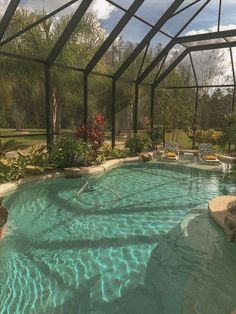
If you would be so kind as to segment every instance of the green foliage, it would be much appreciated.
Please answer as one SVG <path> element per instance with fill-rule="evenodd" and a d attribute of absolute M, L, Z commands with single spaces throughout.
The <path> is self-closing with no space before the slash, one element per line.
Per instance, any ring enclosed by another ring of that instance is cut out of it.
<path fill-rule="evenodd" d="M 24 177 L 25 173 L 25 167 L 21 165 L 21 164 L 18 160 L 12 159 L 0 158 L 0 182 L 5 182 L 13 180 L 16 180 L 21 178 Z"/>
<path fill-rule="evenodd" d="M 22 178 L 26 175 L 36 175 L 41 174 L 50 169 L 51 168 L 47 167 L 49 160 L 49 156 L 46 149 L 45 145 L 36 145 L 31 147 L 30 147 L 26 153 L 20 152 L 19 150 L 16 159 L 0 158 L 0 182 L 6 182 L 12 180 L 16 180 Z"/>
<path fill-rule="evenodd" d="M 138 153 L 142 152 L 145 148 L 148 148 L 152 146 L 152 144 L 151 140 L 148 136 L 147 134 L 135 134 L 134 136 L 126 141 L 125 146 L 130 149 L 131 153 Z"/>
<path fill-rule="evenodd" d="M 218 144 L 221 136 L 221 132 L 213 130 L 214 129 L 210 129 L 205 131 L 203 130 L 198 130 L 196 133 L 196 142 L 201 143 L 210 143 L 214 145 Z"/>
<path fill-rule="evenodd" d="M 18 151 L 18 155 L 17 160 L 23 165 L 28 166 L 26 165 L 34 166 L 38 166 L 42 167 L 48 165 L 49 161 L 49 155 L 47 151 L 46 145 L 40 144 L 36 145 L 35 145 L 28 148 L 27 152 L 23 152 L 19 150 Z"/>
<path fill-rule="evenodd" d="M 110 160 L 114 159 L 125 158 L 126 156 L 125 152 L 118 148 L 117 147 L 113 148 L 112 147 L 111 145 L 107 144 L 105 144 L 102 149 L 102 151 L 104 155 L 106 160 Z"/>
<path fill-rule="evenodd" d="M 223 133 L 222 134 L 220 138 L 219 143 L 222 147 L 225 147 L 228 143 L 236 145 L 236 114 L 234 113 L 235 114 L 231 114 L 226 117 L 227 121 L 227 126 Z"/>
<path fill-rule="evenodd" d="M 3 144 L 0 138 L 0 157 L 4 157 L 6 153 L 15 149 L 16 147 L 16 145 L 15 140 L 9 140 L 4 143 Z"/>
<path fill-rule="evenodd" d="M 126 157 L 126 153 L 118 148 L 112 148 L 112 146 L 108 144 L 105 144 L 98 152 L 95 161 L 96 164 L 101 164 L 107 160 L 117 159 L 121 158 L 125 158 Z"/>
<path fill-rule="evenodd" d="M 56 144 L 53 150 L 51 158 L 51 162 L 55 163 L 59 168 L 78 166 L 84 165 L 89 162 L 91 153 L 86 143 L 82 141 L 75 138 L 60 138 L 56 143 Z"/>

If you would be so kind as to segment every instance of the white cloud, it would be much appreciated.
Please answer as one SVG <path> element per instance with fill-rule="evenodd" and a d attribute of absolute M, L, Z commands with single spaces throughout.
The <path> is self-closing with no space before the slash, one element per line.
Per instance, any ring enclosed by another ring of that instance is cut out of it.
<path fill-rule="evenodd" d="M 103 0 L 95 0 L 95 2 L 93 3 L 91 8 L 94 13 L 95 13 L 98 18 L 98 19 L 102 19 L 104 20 L 109 18 L 111 13 L 117 9 L 115 7 L 111 5 L 107 2 Z"/>
<path fill-rule="evenodd" d="M 11 0 L 0 0 L 0 15 L 1 17 L 4 13 L 10 1 Z"/>
<path fill-rule="evenodd" d="M 46 0 L 37 1 L 33 0 L 27 0 L 23 2 L 23 7 L 28 9 L 29 10 L 33 11 L 34 10 L 45 10 L 48 12 L 50 12 L 63 5 L 69 1 L 63 0 L 50 0 L 52 1 Z M 98 19 L 103 20 L 107 19 L 111 16 L 110 15 L 116 8 L 104 0 L 94 0 L 90 7 L 89 7 L 88 11 L 95 13 L 98 18 Z M 72 12 L 74 12 L 75 8 L 77 8 L 81 1 L 78 1 L 67 9 L 62 11 L 60 15 L 68 14 Z M 7 0 L 0 0 L 0 4 L 3 2 L 9 1 Z"/>
<path fill-rule="evenodd" d="M 232 83 L 233 76 L 232 67 L 229 49 L 216 49 L 212 51 L 206 51 L 194 52 L 195 58 L 195 69 L 200 80 L 199 84 L 226 84 L 229 77 L 230 83 Z M 217 27 L 216 25 L 208 29 L 202 29 L 189 31 L 186 35 L 194 35 L 212 32 L 217 32 Z M 230 24 L 226 25 L 222 25 L 220 29 L 222 31 L 236 29 L 236 24 Z M 233 48 L 233 57 L 236 61 L 236 50 Z M 207 40 L 208 43 L 216 41 L 214 40 Z M 204 41 L 201 42 L 203 45 Z"/>
<path fill-rule="evenodd" d="M 206 30 L 205 29 L 193 30 L 190 31 L 185 34 L 187 35 L 193 35 L 207 33 L 212 32 L 216 32 L 217 30 L 217 26 L 214 26 Z M 236 24 L 230 24 L 226 25 L 221 25 L 220 30 L 221 31 L 236 29 Z"/>

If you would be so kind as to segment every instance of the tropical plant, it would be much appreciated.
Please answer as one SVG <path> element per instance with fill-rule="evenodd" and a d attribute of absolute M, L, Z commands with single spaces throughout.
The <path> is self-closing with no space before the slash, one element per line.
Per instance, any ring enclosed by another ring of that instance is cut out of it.
<path fill-rule="evenodd" d="M 105 118 L 103 114 L 97 113 L 87 127 L 83 126 L 77 128 L 76 133 L 77 137 L 85 141 L 88 140 L 88 142 L 91 146 L 91 149 L 94 151 L 95 155 L 102 146 L 103 146 L 105 138 L 104 137 L 104 126 Z"/>
<path fill-rule="evenodd" d="M 115 159 L 124 158 L 126 157 L 126 153 L 120 149 L 116 147 L 112 148 L 112 146 L 108 144 L 106 144 L 102 147 L 101 152 L 103 153 L 106 160 L 110 160 Z"/>
<path fill-rule="evenodd" d="M 49 154 L 48 154 L 46 145 L 40 144 L 38 145 L 31 146 L 26 150 L 28 151 L 24 152 L 20 150 L 18 150 L 17 159 L 22 165 L 29 166 L 33 166 L 44 167 L 48 165 L 49 161 Z"/>
<path fill-rule="evenodd" d="M 152 147 L 152 143 L 150 137 L 147 136 L 149 135 L 142 133 L 144 134 L 136 134 L 132 137 L 126 141 L 125 146 L 130 149 L 131 153 L 138 153 L 142 152 L 145 148 L 149 148 Z"/>
<path fill-rule="evenodd" d="M 24 177 L 25 173 L 25 167 L 21 165 L 22 164 L 17 161 L 19 160 L 14 159 L 0 158 L 0 182 L 5 182 L 13 180 L 16 180 L 21 178 Z"/>
<path fill-rule="evenodd" d="M 223 133 L 222 134 L 219 140 L 220 145 L 223 147 L 225 147 L 228 143 L 230 146 L 229 151 L 231 147 L 231 144 L 234 144 L 236 147 L 236 114 L 234 113 L 235 114 L 231 114 L 226 117 L 227 121 L 227 126 Z"/>
<path fill-rule="evenodd" d="M 0 140 L 0 157 L 5 157 L 6 153 L 15 149 L 16 147 L 16 145 L 15 140 L 9 140 L 3 143 L 1 139 Z"/>
<path fill-rule="evenodd" d="M 216 131 L 212 129 L 211 129 L 204 131 L 205 130 L 200 130 L 196 131 L 196 141 L 199 143 L 210 143 L 214 145 L 218 144 L 220 140 L 221 136 L 221 132 Z"/>
<path fill-rule="evenodd" d="M 75 138 L 60 138 L 56 143 L 53 149 L 51 156 L 51 162 L 55 164 L 56 166 L 60 168 L 78 166 L 84 165 L 89 162 L 90 151 L 86 143 L 82 141 Z"/>

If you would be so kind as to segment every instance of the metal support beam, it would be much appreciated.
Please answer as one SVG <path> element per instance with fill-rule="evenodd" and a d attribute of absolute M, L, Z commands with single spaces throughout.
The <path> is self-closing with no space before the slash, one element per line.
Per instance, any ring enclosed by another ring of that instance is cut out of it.
<path fill-rule="evenodd" d="M 137 77 L 137 81 L 142 71 L 145 60 L 147 55 L 150 44 L 150 41 L 146 47 L 142 60 L 139 70 Z"/>
<path fill-rule="evenodd" d="M 195 147 L 196 142 L 196 138 L 197 122 L 198 107 L 199 93 L 199 88 L 197 88 L 196 91 L 195 105 L 194 112 L 193 129 L 193 133 L 192 148 L 193 150 Z"/>
<path fill-rule="evenodd" d="M 219 0 L 219 4 L 218 19 L 217 30 L 219 33 L 220 29 L 221 17 L 221 15 L 222 1 L 223 0 Z"/>
<path fill-rule="evenodd" d="M 187 48 L 188 49 L 191 51 L 199 51 L 208 50 L 221 49 L 225 48 L 236 47 L 236 41 L 231 41 L 233 42 L 228 42 L 216 43 L 194 46 Z"/>
<path fill-rule="evenodd" d="M 229 84 L 221 85 L 217 84 L 214 84 L 210 85 L 192 85 L 182 86 L 184 85 L 180 86 L 163 86 L 160 88 L 167 89 L 187 89 L 204 88 L 218 88 L 216 87 L 223 88 L 227 88 L 236 86 L 233 84 Z"/>
<path fill-rule="evenodd" d="M 173 48 L 176 43 L 176 41 L 174 40 L 172 41 L 170 41 L 166 46 L 157 56 L 145 70 L 140 76 L 138 80 L 136 81 L 140 84 L 153 70 L 158 64 L 158 63 L 162 61 L 162 59 L 166 57 L 171 49 Z"/>
<path fill-rule="evenodd" d="M 84 93 L 84 118 L 83 116 L 84 127 L 87 128 L 88 122 L 88 76 L 84 73 L 83 81 Z M 87 137 L 86 138 L 87 140 Z"/>
<path fill-rule="evenodd" d="M 156 81 L 160 74 L 162 70 L 166 60 L 168 56 L 168 53 L 163 59 L 161 63 L 157 73 L 155 77 L 154 82 Z"/>
<path fill-rule="evenodd" d="M 232 105 L 232 113 L 234 113 L 235 109 L 235 103 L 236 99 L 235 101 L 236 93 L 236 86 L 234 86 L 233 96 Z"/>
<path fill-rule="evenodd" d="M 115 146 L 116 129 L 116 118 L 115 120 L 116 114 L 116 80 L 113 79 L 112 82 L 112 105 L 111 109 L 112 119 L 112 137 L 111 135 L 112 143 L 112 148 L 116 147 Z"/>
<path fill-rule="evenodd" d="M 179 56 L 166 70 L 154 83 L 153 86 L 155 87 L 162 82 L 171 71 L 182 61 L 189 52 L 189 51 L 187 48 L 186 50 L 182 52 Z"/>
<path fill-rule="evenodd" d="M 149 75 L 162 59 L 167 54 L 168 54 L 171 49 L 172 48 L 173 48 L 176 43 L 180 43 L 177 40 L 178 37 L 183 31 L 195 18 L 206 6 L 211 0 L 207 0 L 202 6 L 189 20 L 179 31 L 173 39 L 167 45 L 161 52 L 151 63 L 142 74 L 139 79 L 138 82 L 139 84 L 143 82 L 148 75 Z"/>
<path fill-rule="evenodd" d="M 198 86 L 198 81 L 195 68 L 193 61 L 193 59 L 190 51 L 189 54 L 191 65 L 193 72 L 196 85 Z"/>
<path fill-rule="evenodd" d="M 151 28 L 154 28 L 154 25 L 151 23 L 147 21 L 139 16 L 138 16 L 135 14 L 133 14 L 133 19 L 134 17 L 137 21 L 138 20 Z M 127 9 L 123 7 L 117 3 L 111 0 L 107 0 L 105 1 L 111 4 L 117 8 L 124 12 L 127 12 Z M 169 34 L 162 30 L 158 31 L 172 40 L 174 38 Z"/>
<path fill-rule="evenodd" d="M 231 61 L 232 71 L 233 75 L 234 85 L 236 85 L 236 79 L 235 72 L 234 61 L 232 49 L 230 46 L 230 55 Z"/>
<path fill-rule="evenodd" d="M 228 30 L 216 32 L 206 33 L 201 34 L 191 35 L 180 37 L 177 38 L 177 43 L 181 44 L 182 43 L 186 43 L 202 41 L 207 40 L 216 39 L 220 39 L 226 37 L 232 37 L 236 36 L 236 29 L 231 29 L 233 30 Z"/>
<path fill-rule="evenodd" d="M 191 3 L 180 9 L 173 14 L 172 13 L 172 17 L 173 17 L 188 9 L 190 7 L 201 1 L 202 0 L 195 0 L 195 1 Z"/>
<path fill-rule="evenodd" d="M 53 138 L 52 119 L 51 100 L 51 93 L 50 74 L 50 68 L 47 66 L 45 66 L 45 104 L 46 122 L 47 141 L 47 148 L 49 152 L 51 151 L 53 144 Z"/>
<path fill-rule="evenodd" d="M 60 53 L 66 43 L 69 39 L 73 32 L 91 4 L 93 0 L 83 0 L 78 8 L 67 25 L 53 48 L 48 56 L 46 61 L 49 66 L 51 66 L 54 62 Z"/>
<path fill-rule="evenodd" d="M 188 48 L 182 53 L 179 56 L 166 70 L 153 84 L 155 87 L 163 81 L 166 76 L 178 65 L 189 52 L 196 51 L 210 50 L 217 49 L 225 48 L 236 47 L 236 41 L 232 42 L 216 43 L 210 44 L 195 46 L 193 46 Z"/>
<path fill-rule="evenodd" d="M 137 84 L 135 84 L 135 97 L 134 104 L 133 121 L 133 129 L 135 134 L 137 134 L 138 126 L 138 111 L 139 95 L 139 85 Z"/>
<path fill-rule="evenodd" d="M 22 35 L 36 26 L 40 24 L 48 19 L 52 17 L 63 10 L 70 6 L 76 2 L 78 2 L 78 0 L 72 0 L 57 9 L 46 15 L 41 18 L 33 23 L 27 26 L 21 30 L 7 38 L 4 41 L 0 42 L 0 47 L 4 45 Z"/>
<path fill-rule="evenodd" d="M 150 112 L 150 121 L 151 131 L 151 135 L 153 138 L 153 134 L 154 120 L 154 111 L 155 95 L 155 89 L 152 85 L 151 88 L 151 97 Z"/>
<path fill-rule="evenodd" d="M 33 57 L 20 55 L 12 53 L 1 51 L 0 50 L 0 55 L 6 57 L 10 57 L 16 59 L 22 60 L 25 61 L 34 62 L 38 63 L 45 64 L 45 61 L 41 59 L 35 58 Z"/>
<path fill-rule="evenodd" d="M 175 0 L 172 4 L 161 17 L 151 30 L 150 30 L 144 38 L 133 51 L 126 60 L 119 68 L 114 75 L 115 79 L 119 79 L 121 76 L 127 69 L 130 65 L 138 56 L 145 47 L 153 38 L 158 32 L 161 28 L 176 10 L 184 1 L 185 0 Z"/>
<path fill-rule="evenodd" d="M 103 43 L 89 63 L 86 67 L 85 71 L 88 75 L 94 68 L 105 53 L 107 51 L 118 36 L 130 20 L 132 16 L 140 7 L 143 4 L 144 0 L 135 0 L 124 15 L 120 20 L 113 30 Z"/>
<path fill-rule="evenodd" d="M 19 3 L 20 3 L 20 0 L 11 0 L 5 12 L 5 13 L 2 18 L 0 24 L 0 41 L 1 41 L 8 26 L 9 25 L 12 18 L 17 8 Z"/>

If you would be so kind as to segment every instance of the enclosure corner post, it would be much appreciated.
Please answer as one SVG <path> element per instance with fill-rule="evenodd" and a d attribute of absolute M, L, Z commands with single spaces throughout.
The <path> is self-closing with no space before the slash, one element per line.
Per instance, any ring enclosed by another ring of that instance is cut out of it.
<path fill-rule="evenodd" d="M 198 86 L 196 90 L 195 107 L 194 112 L 193 129 L 192 145 L 192 149 L 195 149 L 196 139 L 197 122 L 198 105 L 199 93 L 199 89 Z"/>
<path fill-rule="evenodd" d="M 155 94 L 155 88 L 152 84 L 151 89 L 151 97 L 150 102 L 151 100 L 150 109 L 150 120 L 151 136 L 152 141 L 153 139 L 153 135 L 154 119 L 154 110 Z"/>
<path fill-rule="evenodd" d="M 135 85 L 135 95 L 134 108 L 133 125 L 134 133 L 136 134 L 138 130 L 138 111 L 139 95 L 139 86 L 136 82 Z"/>
<path fill-rule="evenodd" d="M 51 91 L 50 72 L 50 68 L 46 63 L 45 66 L 45 100 L 46 124 L 47 142 L 47 148 L 49 152 L 52 150 L 53 143 L 53 139 L 52 120 L 51 101 Z"/>
<path fill-rule="evenodd" d="M 114 77 L 112 80 L 112 106 L 111 110 L 112 116 L 112 148 L 116 147 L 115 146 L 115 137 L 116 129 L 115 131 L 116 127 L 115 122 L 116 106 L 116 80 Z"/>
<path fill-rule="evenodd" d="M 87 73 L 84 72 L 83 89 L 84 87 L 84 113 L 83 122 L 85 129 L 87 129 L 88 121 L 88 77 Z M 87 131 L 86 133 L 86 141 L 87 139 Z"/>

